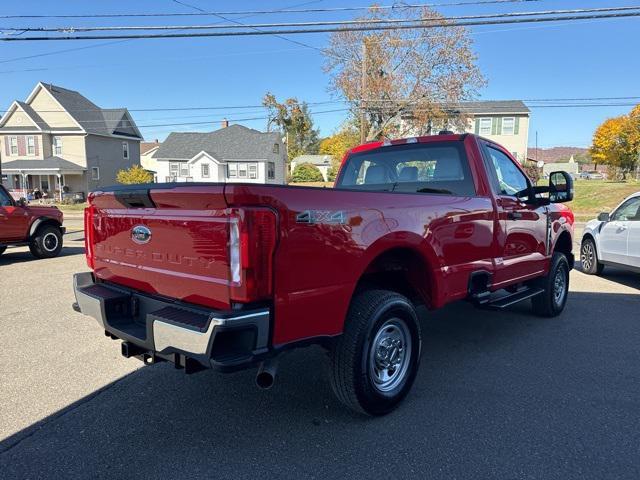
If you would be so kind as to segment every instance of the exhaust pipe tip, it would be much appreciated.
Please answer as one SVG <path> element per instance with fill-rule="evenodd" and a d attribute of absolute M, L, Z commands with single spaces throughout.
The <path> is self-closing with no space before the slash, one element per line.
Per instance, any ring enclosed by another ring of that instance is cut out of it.
<path fill-rule="evenodd" d="M 270 389 L 273 385 L 275 380 L 272 374 L 268 372 L 259 372 L 256 377 L 256 385 L 261 389 L 266 390 Z"/>
<path fill-rule="evenodd" d="M 275 378 L 278 366 L 277 361 L 272 359 L 273 360 L 266 360 L 260 364 L 256 377 L 256 384 L 260 389 L 267 390 L 271 388 L 275 382 Z"/>

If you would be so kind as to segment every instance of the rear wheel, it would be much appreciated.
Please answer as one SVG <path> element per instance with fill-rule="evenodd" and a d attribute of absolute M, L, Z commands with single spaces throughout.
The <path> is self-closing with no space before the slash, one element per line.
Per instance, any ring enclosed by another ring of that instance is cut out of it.
<path fill-rule="evenodd" d="M 587 237 L 582 242 L 580 255 L 582 270 L 585 273 L 592 275 L 597 275 L 601 274 L 604 268 L 603 264 L 599 262 L 595 243 L 592 238 Z"/>
<path fill-rule="evenodd" d="M 333 390 L 340 401 L 352 410 L 371 415 L 383 415 L 393 410 L 408 393 L 413 383 L 418 369 L 421 346 L 421 338 L 420 327 L 414 307 L 407 298 L 394 292 L 383 290 L 368 290 L 358 294 L 353 300 L 348 313 L 343 334 L 336 342 L 331 351 L 331 382 Z"/>
<path fill-rule="evenodd" d="M 562 313 L 567 301 L 569 286 L 569 264 L 564 254 L 560 253 L 554 253 L 552 258 L 550 270 L 547 276 L 535 280 L 534 285 L 543 289 L 543 292 L 532 298 L 533 311 L 538 315 L 546 317 L 554 317 Z"/>
<path fill-rule="evenodd" d="M 63 242 L 62 238 L 62 234 L 59 228 L 51 225 L 52 226 L 45 226 L 38 229 L 29 246 L 31 253 L 38 258 L 49 258 L 56 257 L 61 251 Z"/>

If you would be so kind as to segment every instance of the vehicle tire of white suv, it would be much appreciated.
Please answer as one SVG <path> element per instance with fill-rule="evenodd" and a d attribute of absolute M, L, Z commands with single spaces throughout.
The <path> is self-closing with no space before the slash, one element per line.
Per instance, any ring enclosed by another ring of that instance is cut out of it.
<path fill-rule="evenodd" d="M 597 275 L 601 274 L 604 268 L 603 264 L 599 262 L 595 241 L 589 237 L 583 239 L 580 252 L 580 257 L 582 269 L 583 272 L 590 275 Z"/>

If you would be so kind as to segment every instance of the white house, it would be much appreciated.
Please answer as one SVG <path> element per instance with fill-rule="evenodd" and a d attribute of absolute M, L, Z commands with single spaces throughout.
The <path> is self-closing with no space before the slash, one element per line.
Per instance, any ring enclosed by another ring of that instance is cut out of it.
<path fill-rule="evenodd" d="M 272 132 L 265 133 L 239 125 L 230 125 L 210 133 L 184 132 L 172 132 L 152 156 L 153 164 L 146 168 L 155 171 L 158 182 L 231 182 L 284 184 L 286 176 L 286 152 L 280 134 Z"/>

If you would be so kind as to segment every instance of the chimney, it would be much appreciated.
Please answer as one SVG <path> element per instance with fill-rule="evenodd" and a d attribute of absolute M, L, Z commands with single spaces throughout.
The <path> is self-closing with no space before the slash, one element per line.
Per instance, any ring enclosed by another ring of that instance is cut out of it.
<path fill-rule="evenodd" d="M 227 128 L 229 126 L 229 122 L 226 118 L 222 120 L 221 124 L 221 128 Z"/>

